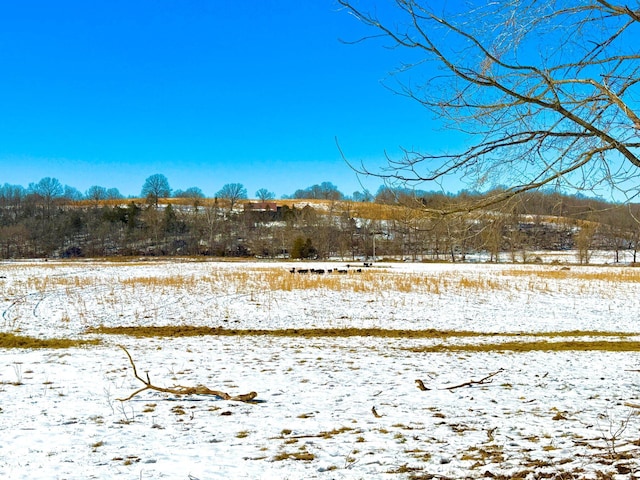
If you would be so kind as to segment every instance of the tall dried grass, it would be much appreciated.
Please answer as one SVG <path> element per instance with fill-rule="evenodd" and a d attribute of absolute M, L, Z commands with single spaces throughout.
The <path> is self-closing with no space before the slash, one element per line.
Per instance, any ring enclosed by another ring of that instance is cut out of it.
<path fill-rule="evenodd" d="M 572 281 L 576 280 L 589 281 L 596 281 L 616 283 L 640 283 L 640 269 L 634 268 L 606 267 L 586 268 L 575 267 L 570 269 L 546 268 L 532 268 L 528 269 L 520 268 L 513 268 L 504 270 L 501 274 L 502 276 L 521 277 Z"/>
<path fill-rule="evenodd" d="M 426 273 L 397 271 L 392 268 L 367 268 L 357 271 L 352 268 L 346 273 L 305 274 L 291 273 L 283 266 L 271 266 L 244 268 L 222 267 L 213 263 L 211 268 L 201 269 L 194 273 L 172 273 L 155 271 L 151 274 L 132 276 L 127 273 L 119 277 L 119 266 L 130 267 L 132 263 L 96 262 L 91 264 L 91 268 L 108 268 L 114 270 L 109 282 L 136 290 L 151 291 L 181 292 L 240 293 L 307 290 L 323 290 L 373 294 L 385 292 L 439 294 L 469 291 L 478 292 L 516 291 L 547 292 L 567 287 L 592 290 L 613 291 L 611 284 L 640 283 L 640 269 L 628 268 L 575 268 L 564 270 L 554 267 L 518 267 L 501 269 L 497 276 L 491 272 L 455 270 Z M 21 291 L 41 293 L 62 288 L 69 290 L 98 286 L 105 279 L 89 274 L 74 274 L 72 270 L 67 274 L 41 274 L 66 264 L 52 263 L 36 266 L 22 266 L 28 272 L 33 268 L 34 274 L 23 275 L 5 287 L 11 296 Z M 528 282 L 513 281 L 515 277 L 528 277 Z M 140 261 L 134 265 L 151 265 Z"/>

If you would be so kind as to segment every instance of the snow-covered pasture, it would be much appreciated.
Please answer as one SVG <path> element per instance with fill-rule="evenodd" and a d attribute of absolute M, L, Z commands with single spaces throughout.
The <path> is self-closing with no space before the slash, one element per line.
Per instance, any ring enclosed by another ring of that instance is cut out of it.
<path fill-rule="evenodd" d="M 234 263 L 173 261 L 137 262 L 9 262 L 0 264 L 0 306 L 2 331 L 38 338 L 100 338 L 101 344 L 67 349 L 0 349 L 0 476 L 11 479 L 214 478 L 352 479 L 369 478 L 629 478 L 640 473 L 640 408 L 640 355 L 633 349 L 514 351 L 493 347 L 486 352 L 451 348 L 504 342 L 575 341 L 633 342 L 639 339 L 640 270 L 628 267 L 570 267 L 544 265 L 434 264 L 389 264 L 322 275 L 289 273 L 294 263 Z M 180 397 L 146 390 L 125 403 L 117 400 L 141 388 L 120 345 L 127 347 L 140 373 L 159 386 L 202 384 L 234 395 L 256 390 L 258 403 L 241 403 L 204 396 Z M 86 332 L 97 327 L 183 325 L 238 329 L 238 335 L 140 338 Z M 243 330 L 313 329 L 395 329 L 384 336 L 304 336 L 249 335 Z M 409 337 L 408 331 L 467 331 L 466 336 Z M 345 269 L 345 264 L 303 264 L 307 268 Z M 420 378 L 429 390 L 418 390 L 415 380 Z"/>

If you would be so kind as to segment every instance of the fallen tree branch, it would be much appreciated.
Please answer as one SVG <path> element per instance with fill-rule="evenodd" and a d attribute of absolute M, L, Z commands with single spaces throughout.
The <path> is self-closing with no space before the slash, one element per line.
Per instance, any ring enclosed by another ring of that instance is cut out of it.
<path fill-rule="evenodd" d="M 471 380 L 460 384 L 442 388 L 439 390 L 454 390 L 456 389 L 474 385 L 479 385 L 491 383 L 494 376 L 504 371 L 505 369 L 501 368 L 496 371 L 491 373 L 483 378 L 479 380 Z M 415 383 L 417 384 L 417 388 L 423 391 L 427 391 L 432 390 L 427 387 L 422 380 L 416 378 Z"/>
<path fill-rule="evenodd" d="M 139 375 L 135 364 L 128 350 L 123 345 L 117 345 L 124 351 L 128 358 L 132 367 L 135 378 L 142 382 L 145 386 L 137 390 L 127 397 L 116 399 L 123 402 L 131 399 L 140 393 L 146 390 L 152 390 L 180 396 L 187 395 L 212 395 L 224 400 L 247 402 L 254 400 L 257 396 L 257 392 L 251 392 L 244 394 L 232 396 L 225 392 L 210 389 L 204 385 L 188 386 L 182 386 L 178 385 L 171 387 L 160 387 L 152 384 L 147 371 L 146 374 L 146 380 Z"/>
<path fill-rule="evenodd" d="M 431 389 L 425 386 L 424 382 L 420 379 L 416 379 L 415 382 L 417 384 L 417 388 L 421 390 L 422 391 L 426 391 L 431 390 Z"/>
<path fill-rule="evenodd" d="M 476 385 L 491 383 L 494 376 L 504 371 L 505 369 L 501 368 L 496 371 L 491 373 L 485 377 L 479 380 L 472 380 L 456 385 L 443 388 L 447 390 L 452 390 L 469 386 Z"/>

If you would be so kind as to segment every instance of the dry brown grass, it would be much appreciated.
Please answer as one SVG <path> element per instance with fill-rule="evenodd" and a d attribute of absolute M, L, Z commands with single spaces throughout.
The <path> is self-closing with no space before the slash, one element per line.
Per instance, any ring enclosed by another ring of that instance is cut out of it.
<path fill-rule="evenodd" d="M 429 330 L 399 330 L 371 328 L 305 329 L 260 330 L 254 329 L 233 329 L 187 326 L 124 326 L 108 327 L 102 326 L 89 330 L 89 333 L 112 335 L 125 335 L 135 337 L 168 337 L 172 338 L 196 336 L 257 336 L 303 338 L 333 338 L 366 337 L 411 340 L 420 339 L 445 340 L 458 338 L 476 340 L 472 343 L 450 344 L 442 343 L 431 345 L 411 347 L 400 347 L 415 353 L 472 352 L 509 352 L 552 351 L 620 351 L 631 352 L 640 351 L 640 341 L 627 339 L 638 335 L 627 332 L 581 331 L 569 331 L 526 333 L 515 332 L 507 333 L 491 333 L 467 331 Z M 495 342 L 485 342 L 489 338 L 501 338 L 505 340 Z M 511 338 L 519 338 L 524 336 L 529 337 L 521 340 L 506 340 Z"/>
<path fill-rule="evenodd" d="M 17 335 L 10 333 L 0 333 L 0 348 L 22 349 L 57 348 L 68 348 L 95 345 L 99 344 L 100 340 L 95 339 L 89 340 L 69 339 L 65 338 L 49 339 L 41 339 L 32 337 Z"/>
<path fill-rule="evenodd" d="M 640 351 L 640 341 L 619 340 L 617 341 L 599 340 L 587 341 L 550 341 L 542 339 L 534 341 L 516 341 L 492 343 L 487 343 L 452 345 L 441 344 L 430 346 L 411 347 L 405 349 L 411 352 L 416 353 L 470 352 L 528 352 L 541 351 L 548 352 L 579 351 L 581 352 L 592 351 L 625 352 L 636 352 Z"/>
<path fill-rule="evenodd" d="M 287 329 L 269 330 L 247 329 L 229 329 L 217 327 L 187 326 L 117 326 L 111 327 L 103 326 L 89 329 L 88 333 L 96 334 L 123 335 L 135 337 L 169 337 L 173 338 L 199 336 L 260 336 L 310 338 L 335 337 L 350 337 L 357 336 L 383 338 L 405 338 L 409 339 L 422 338 L 439 339 L 443 338 L 489 336 L 496 335 L 465 331 L 417 330 L 398 330 L 374 328 L 338 328 L 316 329 Z"/>
<path fill-rule="evenodd" d="M 72 288 L 79 289 L 95 286 L 104 281 L 90 275 L 42 275 L 42 271 L 53 271 L 61 267 L 85 265 L 89 268 L 113 268 L 113 283 L 132 288 L 180 290 L 188 291 L 197 287 L 204 287 L 206 291 L 244 293 L 274 291 L 321 290 L 375 294 L 385 292 L 439 294 L 469 291 L 480 292 L 515 291 L 545 292 L 562 289 L 565 285 L 575 290 L 594 292 L 599 289 L 604 294 L 611 294 L 611 284 L 640 283 L 640 269 L 613 267 L 560 269 L 554 266 L 542 267 L 504 267 L 497 275 L 492 272 L 456 270 L 432 272 L 404 272 L 390 268 L 364 268 L 359 272 L 352 267 L 346 274 L 336 273 L 337 268 L 345 268 L 335 263 L 334 273 L 316 274 L 291 274 L 287 267 L 270 265 L 242 268 L 222 267 L 213 263 L 211 269 L 200 270 L 199 273 L 139 275 L 134 277 L 124 274 L 122 279 L 118 279 L 118 268 L 149 265 L 158 262 L 134 261 L 117 262 L 109 261 L 86 261 L 80 262 L 67 261 L 42 263 L 36 266 L 26 265 L 8 266 L 2 270 L 11 276 L 13 270 L 22 269 L 23 280 L 16 280 L 7 286 L 10 294 L 17 294 L 22 290 L 33 292 L 44 292 L 59 288 Z M 528 281 L 513 281 L 513 277 L 527 277 Z M 300 263 L 297 268 L 309 268 L 308 264 Z M 325 270 L 331 269 L 332 264 L 324 264 Z M 23 274 L 32 270 L 35 274 Z"/>
<path fill-rule="evenodd" d="M 314 454 L 306 451 L 299 451 L 297 452 L 281 452 L 277 454 L 273 457 L 273 461 L 294 460 L 308 461 L 312 461 L 316 458 Z"/>
<path fill-rule="evenodd" d="M 120 280 L 120 283 L 125 286 L 132 287 L 160 288 L 183 289 L 187 289 L 195 287 L 200 280 L 192 275 L 173 275 L 169 277 L 146 276 L 127 278 Z"/>
<path fill-rule="evenodd" d="M 186 275 L 160 276 L 144 276 L 121 279 L 121 284 L 132 287 L 184 289 L 200 285 L 213 292 L 230 290 L 240 293 L 275 291 L 318 290 L 364 293 L 374 293 L 394 291 L 403 292 L 439 293 L 443 288 L 471 288 L 475 289 L 488 288 L 486 281 L 467 279 L 450 280 L 441 275 L 431 276 L 385 272 L 381 270 L 362 269 L 361 273 L 352 268 L 345 274 L 336 273 L 314 274 L 293 274 L 283 267 L 264 267 L 248 269 L 216 269 L 203 276 Z"/>
<path fill-rule="evenodd" d="M 501 274 L 502 276 L 523 277 L 546 279 L 551 279 L 570 282 L 578 280 L 587 282 L 594 281 L 617 283 L 640 283 L 640 270 L 636 268 L 604 267 L 592 268 L 586 268 L 574 267 L 569 270 L 565 270 L 554 268 L 543 269 L 537 268 L 526 269 L 514 268 L 505 269 Z"/>
<path fill-rule="evenodd" d="M 63 288 L 80 288 L 96 286 L 96 278 L 82 278 L 77 276 L 39 277 L 29 277 L 26 281 L 26 286 L 29 290 L 39 292 L 45 292 L 52 289 Z"/>
<path fill-rule="evenodd" d="M 507 286 L 506 282 L 476 275 L 463 276 L 447 272 L 435 274 L 405 273 L 382 269 L 349 269 L 346 274 L 336 273 L 314 274 L 291 274 L 288 270 L 280 268 L 266 268 L 241 272 L 219 271 L 212 275 L 211 282 L 237 286 L 238 290 L 249 291 L 253 289 L 265 291 L 323 290 L 344 292 L 367 293 L 395 292 L 404 293 L 425 293 L 438 294 L 447 291 L 457 291 L 467 289 L 476 291 L 495 290 Z"/>

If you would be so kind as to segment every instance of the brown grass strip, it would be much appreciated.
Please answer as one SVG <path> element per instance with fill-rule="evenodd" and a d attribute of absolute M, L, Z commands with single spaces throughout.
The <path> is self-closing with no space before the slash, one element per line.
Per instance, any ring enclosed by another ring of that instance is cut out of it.
<path fill-rule="evenodd" d="M 220 327 L 190 326 L 172 326 L 116 326 L 112 327 L 102 326 L 89 329 L 87 333 L 115 335 L 124 335 L 136 337 L 180 337 L 203 336 L 258 336 L 311 338 L 328 337 L 356 337 L 354 336 L 386 338 L 429 339 L 465 338 L 502 337 L 542 337 L 546 338 L 559 337 L 607 337 L 620 338 L 632 336 L 640 336 L 640 333 L 627 332 L 581 331 L 537 332 L 533 333 L 521 332 L 509 332 L 505 333 L 431 329 L 419 330 L 410 330 L 371 328 L 338 328 L 316 329 L 282 329 L 278 330 L 262 329 L 228 329 Z M 513 342 L 519 344 L 522 342 Z"/>
<path fill-rule="evenodd" d="M 519 277 L 564 280 L 570 281 L 574 280 L 593 281 L 599 281 L 617 283 L 640 283 L 640 270 L 633 268 L 607 267 L 601 267 L 597 269 L 587 269 L 575 267 L 570 270 L 563 270 L 555 268 L 542 269 L 538 268 L 523 269 L 517 268 L 507 268 L 500 273 L 504 277 L 514 276 Z"/>
<path fill-rule="evenodd" d="M 328 337 L 352 337 L 356 336 L 386 338 L 436 338 L 459 337 L 473 337 L 484 334 L 468 331 L 415 330 L 401 330 L 370 328 L 318 329 L 282 329 L 278 330 L 260 329 L 229 329 L 218 327 L 180 326 L 119 326 L 111 327 L 102 326 L 90 329 L 87 333 L 117 335 L 126 335 L 136 337 L 180 337 L 203 336 L 260 336 L 283 337 L 313 338 Z"/>
<path fill-rule="evenodd" d="M 60 338 L 54 339 L 41 339 L 32 337 L 16 335 L 11 333 L 0 333 L 0 348 L 25 349 L 40 349 L 44 348 L 53 349 L 58 349 L 78 347 L 82 346 L 99 344 L 100 340 L 96 339 L 92 340 L 84 340 Z"/>
<path fill-rule="evenodd" d="M 533 342 L 529 341 L 477 344 L 449 345 L 441 345 L 413 347 L 406 348 L 405 350 L 415 353 L 437 353 L 460 352 L 534 352 L 538 351 L 551 352 L 555 352 L 574 351 L 579 352 L 596 351 L 619 352 L 636 352 L 640 351 L 640 342 L 623 340 L 619 341 L 606 341 L 602 340 L 588 341 L 566 341 L 552 342 L 543 340 Z"/>

